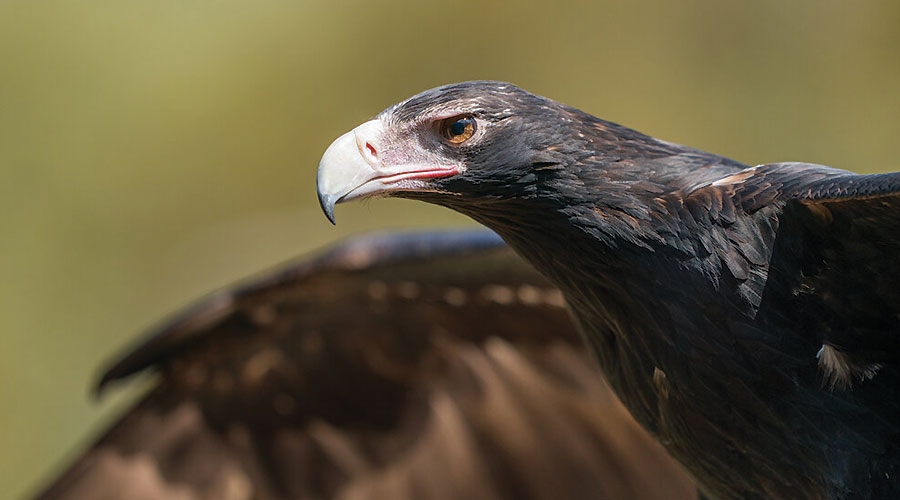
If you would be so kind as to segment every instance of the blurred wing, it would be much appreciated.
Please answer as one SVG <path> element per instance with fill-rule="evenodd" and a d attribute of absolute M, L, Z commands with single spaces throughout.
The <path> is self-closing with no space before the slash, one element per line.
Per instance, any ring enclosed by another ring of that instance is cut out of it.
<path fill-rule="evenodd" d="M 220 292 L 176 319 L 110 369 L 102 384 L 151 367 L 160 372 L 157 386 L 39 498 L 46 499 L 129 499 L 435 498 L 561 498 L 664 499 L 697 498 L 691 482 L 659 446 L 630 418 L 584 353 L 559 294 L 490 233 L 481 231 L 388 236 L 351 240 L 320 257 L 285 268 L 237 290 Z"/>

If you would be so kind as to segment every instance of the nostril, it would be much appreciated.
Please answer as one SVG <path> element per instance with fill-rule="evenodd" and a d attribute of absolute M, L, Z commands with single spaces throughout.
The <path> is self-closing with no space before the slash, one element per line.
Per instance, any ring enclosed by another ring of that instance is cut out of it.
<path fill-rule="evenodd" d="M 370 126 L 367 129 L 367 124 L 363 124 L 365 125 L 358 127 L 363 130 L 357 130 L 355 135 L 356 145 L 360 154 L 368 164 L 374 168 L 380 163 L 378 142 L 373 137 L 377 131 L 369 130 Z"/>

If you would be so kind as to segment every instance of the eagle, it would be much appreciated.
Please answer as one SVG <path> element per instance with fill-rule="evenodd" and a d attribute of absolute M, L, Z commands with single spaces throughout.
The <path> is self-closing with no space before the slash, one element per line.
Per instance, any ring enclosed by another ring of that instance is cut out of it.
<path fill-rule="evenodd" d="M 331 143 L 318 168 L 317 189 L 322 209 L 333 223 L 335 203 L 373 196 L 404 197 L 448 207 L 490 228 L 561 292 L 584 341 L 612 388 L 634 417 L 693 475 L 706 497 L 719 499 L 900 499 L 900 231 L 900 173 L 865 175 L 803 162 L 751 165 L 655 138 L 502 82 L 476 81 L 437 87 L 396 104 Z"/>
<path fill-rule="evenodd" d="M 442 499 L 520 499 L 696 500 L 697 488 L 681 467 L 636 423 L 608 387 L 580 341 L 558 290 L 487 230 L 360 235 L 313 257 L 292 261 L 235 286 L 214 293 L 159 326 L 104 370 L 97 392 L 145 371 L 156 375 L 149 392 L 36 497 L 42 500 L 135 500 Z"/>

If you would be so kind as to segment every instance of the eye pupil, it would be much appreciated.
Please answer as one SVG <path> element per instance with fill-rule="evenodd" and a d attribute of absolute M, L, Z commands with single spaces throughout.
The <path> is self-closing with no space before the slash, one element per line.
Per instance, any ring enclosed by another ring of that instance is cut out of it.
<path fill-rule="evenodd" d="M 461 119 L 453 123 L 450 128 L 450 132 L 454 135 L 462 135 L 465 131 L 466 128 L 469 124 L 471 120 L 469 119 Z"/>

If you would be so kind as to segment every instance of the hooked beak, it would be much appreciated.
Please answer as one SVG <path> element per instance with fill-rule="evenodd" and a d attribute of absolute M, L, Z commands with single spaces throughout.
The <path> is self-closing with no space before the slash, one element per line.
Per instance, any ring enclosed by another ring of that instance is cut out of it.
<path fill-rule="evenodd" d="M 384 129 L 381 119 L 374 119 L 360 125 L 336 139 L 326 150 L 319 164 L 317 176 L 317 189 L 320 206 L 330 222 L 335 223 L 334 206 L 339 203 L 363 197 L 393 191 L 414 189 L 417 184 L 403 181 L 418 180 L 454 175 L 460 172 L 457 166 L 431 166 L 424 168 L 420 165 L 405 164 L 401 165 L 387 165 L 382 160 L 382 136 Z"/>

